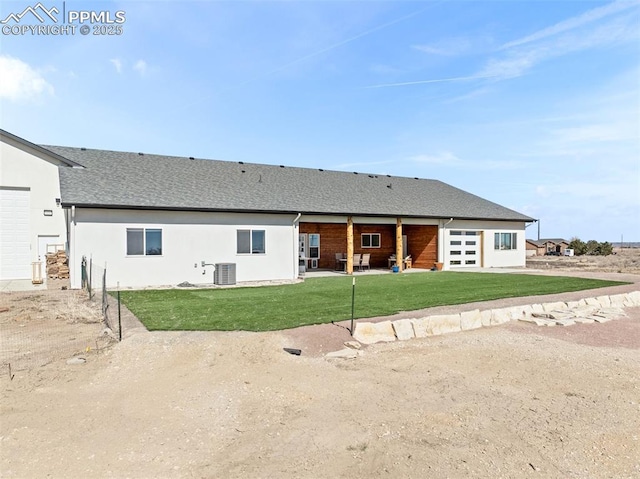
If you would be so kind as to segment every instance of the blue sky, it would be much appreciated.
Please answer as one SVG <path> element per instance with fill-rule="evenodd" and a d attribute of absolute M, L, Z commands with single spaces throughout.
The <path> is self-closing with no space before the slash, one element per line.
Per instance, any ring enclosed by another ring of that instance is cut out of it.
<path fill-rule="evenodd" d="M 306 1 L 138 1 L 110 2 L 66 1 L 65 10 L 124 11 L 126 18 L 121 35 L 0 35 L 0 127 L 36 143 L 96 148 L 430 178 L 435 178 L 540 220 L 541 236 L 620 241 L 640 241 L 640 3 L 636 1 L 509 1 Z M 0 20 L 38 3 L 1 1 Z M 46 8 L 62 8 L 62 1 L 41 1 Z M 526 237 L 537 237 L 536 224 L 528 228 Z"/>

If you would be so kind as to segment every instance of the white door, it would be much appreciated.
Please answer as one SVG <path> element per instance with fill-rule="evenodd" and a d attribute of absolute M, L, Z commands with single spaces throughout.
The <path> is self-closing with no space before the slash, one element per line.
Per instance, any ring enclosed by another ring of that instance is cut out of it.
<path fill-rule="evenodd" d="M 305 234 L 301 233 L 300 235 L 299 233 L 299 258 L 304 259 L 308 258 L 307 257 L 307 234 Z"/>
<path fill-rule="evenodd" d="M 0 189 L 0 279 L 27 279 L 31 277 L 30 244 L 30 224 L 29 219 L 30 191 L 22 189 Z"/>
<path fill-rule="evenodd" d="M 481 244 L 480 246 L 481 237 L 480 232 L 474 231 L 451 230 L 450 233 L 449 246 L 449 265 L 455 267 L 481 267 Z"/>
<path fill-rule="evenodd" d="M 38 235 L 38 260 L 44 263 L 46 259 L 46 255 L 48 251 L 47 246 L 52 245 L 61 245 L 59 236 L 48 236 Z M 49 252 L 53 253 L 56 252 L 56 248 L 49 248 Z"/>

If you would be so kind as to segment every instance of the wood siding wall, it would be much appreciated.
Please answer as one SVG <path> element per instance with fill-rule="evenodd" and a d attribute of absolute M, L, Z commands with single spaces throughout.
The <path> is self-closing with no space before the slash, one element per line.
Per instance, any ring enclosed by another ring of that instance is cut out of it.
<path fill-rule="evenodd" d="M 388 268 L 388 258 L 395 253 L 395 225 L 370 225 L 354 224 L 354 254 L 371 254 L 370 265 L 374 268 Z M 335 253 L 347 253 L 347 224 L 308 223 L 301 223 L 299 229 L 300 234 L 320 233 L 320 255 L 319 268 L 333 269 L 335 265 Z M 412 258 L 414 267 L 431 269 L 437 260 L 437 226 L 403 225 L 403 234 L 407 235 L 408 251 Z M 362 233 L 380 233 L 380 248 L 361 248 L 361 237 Z"/>
<path fill-rule="evenodd" d="M 437 261 L 437 248 L 438 226 L 414 225 L 403 225 L 403 233 L 407 235 L 408 251 L 412 258 L 412 266 L 418 268 L 431 269 Z"/>

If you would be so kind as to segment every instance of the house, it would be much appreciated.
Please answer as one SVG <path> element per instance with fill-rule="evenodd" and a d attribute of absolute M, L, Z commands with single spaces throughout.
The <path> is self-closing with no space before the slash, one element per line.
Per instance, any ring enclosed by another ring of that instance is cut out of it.
<path fill-rule="evenodd" d="M 43 263 L 47 249 L 64 248 L 67 241 L 66 234 L 66 222 L 61 204 L 61 197 L 58 170 L 67 168 L 71 169 L 81 167 L 73 161 L 0 129 L 0 280 L 31 279 L 34 274 L 33 266 Z"/>
<path fill-rule="evenodd" d="M 528 239 L 526 241 L 526 256 L 542 256 L 550 252 L 556 252 L 563 256 L 570 243 L 562 238 L 549 238 L 547 239 L 540 239 L 536 240 Z"/>
<path fill-rule="evenodd" d="M 59 166 L 61 208 L 66 212 L 72 288 L 81 287 L 80 269 L 82 258 L 92 257 L 94 264 L 107 265 L 109 286 L 147 286 L 213 282 L 212 264 L 233 263 L 237 281 L 290 280 L 298 278 L 301 263 L 308 268 L 335 268 L 335 253 L 347 253 L 346 272 L 354 272 L 353 254 L 370 254 L 371 267 L 388 268 L 390 255 L 411 256 L 413 267 L 431 269 L 438 262 L 446 269 L 477 267 L 525 267 L 525 226 L 532 218 L 436 180 L 343 172 L 304 168 L 54 146 L 41 146 L 53 155 L 67 160 L 72 167 Z"/>

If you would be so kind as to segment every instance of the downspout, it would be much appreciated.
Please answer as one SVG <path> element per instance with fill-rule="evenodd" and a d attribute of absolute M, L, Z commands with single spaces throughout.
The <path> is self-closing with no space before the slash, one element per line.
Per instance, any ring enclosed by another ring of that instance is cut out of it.
<path fill-rule="evenodd" d="M 75 252 L 75 247 L 76 243 L 75 239 L 75 234 L 76 216 L 75 205 L 71 205 L 71 215 L 69 225 L 69 249 L 70 261 L 74 266 L 72 269 L 70 266 L 70 282 L 72 286 L 74 283 L 74 276 L 76 273 L 77 260 Z"/>
<path fill-rule="evenodd" d="M 299 261 L 298 242 L 296 236 L 296 224 L 301 217 L 301 213 L 297 213 L 297 215 L 292 223 L 292 232 L 293 254 L 293 279 L 295 280 L 299 275 Z"/>

